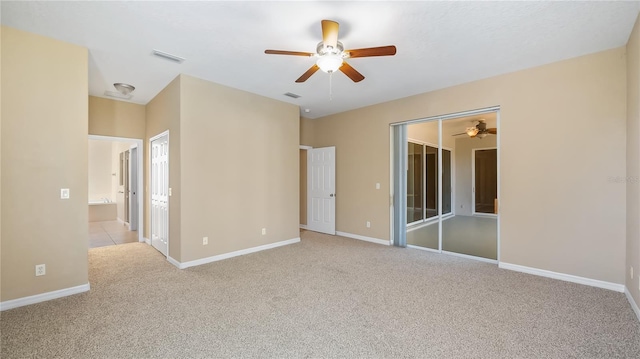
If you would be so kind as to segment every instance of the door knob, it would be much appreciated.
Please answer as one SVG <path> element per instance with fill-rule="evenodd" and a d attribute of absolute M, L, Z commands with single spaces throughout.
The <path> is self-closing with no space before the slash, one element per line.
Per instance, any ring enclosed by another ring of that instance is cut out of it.
<path fill-rule="evenodd" d="M 334 197 L 334 194 L 330 194 L 330 197 Z"/>

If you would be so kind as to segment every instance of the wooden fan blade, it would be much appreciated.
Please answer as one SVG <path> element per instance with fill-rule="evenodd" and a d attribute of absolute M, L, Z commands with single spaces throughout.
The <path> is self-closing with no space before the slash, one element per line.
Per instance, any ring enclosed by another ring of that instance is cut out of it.
<path fill-rule="evenodd" d="M 315 55 L 314 53 L 304 52 L 289 51 L 277 50 L 265 50 L 265 54 L 269 54 L 286 55 L 301 56 L 305 56 L 310 57 Z"/>
<path fill-rule="evenodd" d="M 321 23 L 322 24 L 323 42 L 325 46 L 330 46 L 336 49 L 338 39 L 339 25 L 337 22 L 329 20 L 322 20 Z"/>
<path fill-rule="evenodd" d="M 370 48 L 366 48 L 350 50 L 345 50 L 346 53 L 348 53 L 350 58 L 363 57 L 386 56 L 396 55 L 396 47 L 392 45 L 389 46 L 376 47 Z"/>
<path fill-rule="evenodd" d="M 452 136 L 467 135 L 467 133 L 465 132 L 463 133 L 453 134 Z"/>
<path fill-rule="evenodd" d="M 354 82 L 358 82 L 362 81 L 365 77 L 352 67 L 346 62 L 343 62 L 342 66 L 338 69 L 342 72 Z"/>
<path fill-rule="evenodd" d="M 488 133 L 493 134 L 495 134 L 493 135 L 497 134 L 497 128 L 489 128 L 487 129 Z"/>
<path fill-rule="evenodd" d="M 310 68 L 300 77 L 294 82 L 299 83 L 305 82 L 309 77 L 310 77 L 317 71 L 319 70 L 319 67 L 315 64 Z"/>

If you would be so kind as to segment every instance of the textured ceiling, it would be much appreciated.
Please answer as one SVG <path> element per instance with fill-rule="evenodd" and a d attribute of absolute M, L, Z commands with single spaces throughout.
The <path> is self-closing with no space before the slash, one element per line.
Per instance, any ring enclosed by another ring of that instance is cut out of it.
<path fill-rule="evenodd" d="M 2 24 L 84 46 L 89 49 L 89 94 L 102 97 L 106 90 L 113 91 L 113 82 L 125 82 L 136 86 L 132 102 L 146 104 L 177 75 L 182 73 L 279 100 L 299 105 L 304 116 L 314 118 L 556 61 L 625 45 L 640 9 L 639 2 L 311 2 L 178 2 L 1 2 Z M 340 39 L 348 49 L 395 44 L 397 56 L 352 59 L 348 62 L 367 78 L 355 84 L 340 72 L 332 76 L 332 101 L 329 97 L 329 75 L 318 72 L 302 85 L 293 82 L 315 62 L 311 58 L 263 54 L 265 49 L 275 49 L 313 52 L 321 37 L 321 19 L 331 19 L 340 23 Z M 186 58 L 185 62 L 178 64 L 152 56 L 153 48 Z M 297 100 L 282 95 L 287 91 L 300 95 Z"/>

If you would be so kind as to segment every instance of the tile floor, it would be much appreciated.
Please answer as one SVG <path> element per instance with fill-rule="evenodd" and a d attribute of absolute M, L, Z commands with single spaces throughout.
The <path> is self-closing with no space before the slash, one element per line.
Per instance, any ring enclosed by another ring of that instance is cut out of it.
<path fill-rule="evenodd" d="M 101 222 L 89 222 L 89 248 L 93 248 L 128 243 L 138 242 L 138 231 L 130 231 L 127 226 L 117 221 L 103 221 Z"/>

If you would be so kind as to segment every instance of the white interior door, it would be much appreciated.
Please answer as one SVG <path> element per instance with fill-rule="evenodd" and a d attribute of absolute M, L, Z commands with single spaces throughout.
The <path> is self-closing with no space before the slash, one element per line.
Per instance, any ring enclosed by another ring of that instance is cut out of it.
<path fill-rule="evenodd" d="M 137 231 L 138 229 L 138 170 L 138 148 L 133 146 L 130 150 L 129 173 L 130 174 L 129 178 L 130 182 L 129 187 L 130 197 L 129 215 L 130 231 Z"/>
<path fill-rule="evenodd" d="M 320 148 L 307 150 L 307 194 L 308 198 L 307 203 L 307 229 L 334 235 L 335 233 L 335 203 L 336 199 L 335 182 L 335 147 Z"/>
<path fill-rule="evenodd" d="M 151 245 L 167 257 L 168 248 L 168 208 L 169 186 L 169 179 L 168 164 L 169 152 L 168 133 L 151 141 L 151 224 Z"/>

